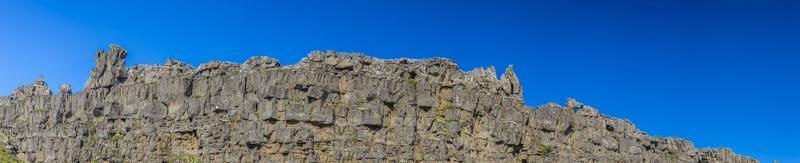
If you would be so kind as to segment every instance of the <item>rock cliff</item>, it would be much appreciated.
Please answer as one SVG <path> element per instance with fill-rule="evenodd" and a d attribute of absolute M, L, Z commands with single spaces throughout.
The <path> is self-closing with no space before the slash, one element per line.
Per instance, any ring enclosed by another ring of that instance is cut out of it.
<path fill-rule="evenodd" d="M 726 148 L 696 148 L 686 139 L 648 136 L 629 121 L 602 115 L 594 108 L 569 98 L 563 105 L 551 103 L 535 107 L 526 106 L 522 99 L 522 88 L 511 66 L 498 79 L 494 68 L 479 68 L 464 73 L 453 61 L 442 58 L 420 59 L 379 59 L 355 53 L 313 51 L 295 65 L 282 66 L 275 58 L 254 57 L 241 64 L 226 62 L 209 62 L 196 67 L 170 58 L 162 65 L 144 65 L 124 66 L 127 53 L 123 48 L 111 45 L 108 50 L 96 52 L 96 64 L 82 90 L 72 93 L 69 85 L 63 84 L 54 96 L 43 79 L 17 89 L 9 96 L 0 97 L 0 123 L 4 155 L 30 162 L 296 162 L 521 162 L 758 162 L 753 159 L 736 154 Z"/>

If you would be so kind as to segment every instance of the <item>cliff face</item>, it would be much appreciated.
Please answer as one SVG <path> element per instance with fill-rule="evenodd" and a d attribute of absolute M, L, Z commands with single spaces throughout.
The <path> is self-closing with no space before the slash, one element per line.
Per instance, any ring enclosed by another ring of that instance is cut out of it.
<path fill-rule="evenodd" d="M 635 128 L 631 122 L 602 115 L 595 109 L 569 98 L 563 106 L 552 103 L 535 108 L 526 106 L 522 100 L 522 89 L 511 67 L 498 80 L 492 67 L 463 72 L 451 60 L 439 58 L 418 60 L 412 59 L 383 60 L 358 54 L 314 51 L 296 65 L 282 66 L 274 59 L 267 57 L 254 57 L 242 64 L 226 62 L 209 62 L 196 68 L 176 60 L 169 60 L 163 65 L 140 65 L 124 68 L 127 51 L 112 45 L 108 51 L 98 51 L 96 64 L 82 91 L 72 94 L 69 85 L 61 84 L 61 90 L 53 96 L 43 79 L 19 88 L 7 97 L 0 97 L 0 120 L 6 151 L 20 160 L 32 162 L 87 162 L 91 161 L 130 162 L 245 162 L 298 161 L 302 162 L 385 161 L 546 162 L 758 162 L 750 158 L 735 154 L 726 148 L 694 148 L 691 142 L 683 139 L 651 137 Z"/>

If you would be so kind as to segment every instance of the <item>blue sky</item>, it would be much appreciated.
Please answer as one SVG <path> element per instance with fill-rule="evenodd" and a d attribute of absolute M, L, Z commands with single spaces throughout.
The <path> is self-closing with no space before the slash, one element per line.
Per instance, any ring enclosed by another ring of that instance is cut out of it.
<path fill-rule="evenodd" d="M 80 90 L 93 64 L 93 53 L 113 42 L 129 50 L 128 64 L 161 63 L 170 56 L 196 65 L 212 60 L 242 62 L 252 55 L 265 55 L 278 58 L 285 64 L 295 63 L 311 50 L 356 51 L 383 58 L 409 57 L 413 58 L 446 57 L 455 59 L 462 69 L 493 65 L 501 70 L 512 63 L 522 82 L 526 104 L 536 106 L 551 101 L 562 102 L 569 96 L 600 109 L 603 113 L 633 121 L 639 128 L 654 135 L 690 138 L 699 147 L 729 146 L 736 152 L 755 157 L 765 162 L 777 159 L 787 162 L 800 162 L 799 138 L 800 87 L 800 2 L 770 0 L 668 1 L 464 1 L 456 3 L 444 1 L 304 1 L 300 2 L 232 1 L 226 3 L 202 1 L 156 1 L 0 1 L 0 66 L 0 92 L 6 93 L 43 75 L 52 86 L 65 82 Z"/>

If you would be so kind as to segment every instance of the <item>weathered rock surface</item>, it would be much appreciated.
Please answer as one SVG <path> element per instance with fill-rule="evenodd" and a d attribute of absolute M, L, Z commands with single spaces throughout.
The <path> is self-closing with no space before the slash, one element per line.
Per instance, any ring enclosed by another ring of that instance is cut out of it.
<path fill-rule="evenodd" d="M 753 159 L 735 154 L 728 148 L 696 148 L 685 139 L 652 137 L 637 129 L 631 122 L 602 115 L 595 109 L 571 99 L 562 106 L 552 103 L 533 108 L 523 104 L 520 82 L 510 67 L 498 80 L 494 68 L 479 68 L 469 72 L 462 72 L 453 61 L 441 58 L 384 60 L 353 53 L 313 51 L 298 64 L 282 66 L 273 58 L 255 57 L 240 65 L 228 62 L 209 62 L 196 68 L 176 60 L 169 60 L 163 65 L 138 65 L 128 68 L 124 67 L 127 51 L 113 45 L 108 51 L 98 51 L 95 67 L 83 90 L 73 94 L 69 85 L 61 85 L 61 91 L 53 96 L 43 79 L 22 87 L 7 97 L 0 97 L 0 118 L 1 134 L 9 137 L 11 152 L 19 159 L 31 162 L 81 162 L 98 161 L 121 162 L 190 162 L 197 159 L 206 162 L 340 162 L 347 161 L 380 162 L 450 161 L 467 162 L 758 162 Z"/>

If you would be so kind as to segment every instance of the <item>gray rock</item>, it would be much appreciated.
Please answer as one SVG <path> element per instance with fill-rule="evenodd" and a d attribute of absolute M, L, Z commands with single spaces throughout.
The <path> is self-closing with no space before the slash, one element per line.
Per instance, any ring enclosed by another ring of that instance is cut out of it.
<path fill-rule="evenodd" d="M 71 85 L 70 85 L 67 83 L 63 83 L 59 85 L 59 87 L 60 93 L 71 94 L 72 94 L 72 90 Z"/>
<path fill-rule="evenodd" d="M 256 57 L 252 57 L 243 63 L 242 68 L 245 69 L 265 69 L 277 67 L 281 66 L 277 59 L 265 56 L 254 56 Z"/>
<path fill-rule="evenodd" d="M 127 56 L 127 51 L 121 47 L 117 45 L 111 44 L 108 51 L 102 50 L 97 51 L 96 56 L 96 62 L 95 66 L 91 71 L 89 79 L 86 81 L 84 89 L 95 89 L 103 87 L 107 87 L 115 85 L 123 82 L 126 78 L 125 59 Z"/>
<path fill-rule="evenodd" d="M 568 99 L 564 106 L 552 103 L 535 108 L 525 105 L 522 100 L 522 87 L 511 65 L 498 80 L 492 67 L 463 72 L 452 60 L 442 58 L 420 59 L 379 59 L 355 53 L 313 51 L 298 64 L 281 67 L 277 60 L 267 57 L 254 57 L 241 64 L 215 61 L 203 64 L 197 68 L 171 58 L 162 65 L 135 65 L 128 68 L 123 66 L 128 52 L 113 44 L 108 51 L 98 51 L 95 65 L 83 91 L 72 94 L 68 85 L 60 85 L 60 94 L 53 96 L 43 78 L 17 89 L 8 97 L 0 97 L 0 134 L 1 146 L 6 146 L 18 160 L 33 162 L 183 162 L 196 158 L 202 162 L 745 162 L 758 162 L 754 159 L 736 154 L 726 148 L 694 148 L 691 142 L 683 139 L 651 137 L 635 128 L 630 121 L 606 116 L 574 99 Z"/>
<path fill-rule="evenodd" d="M 316 99 L 323 99 L 326 95 L 326 93 L 324 89 L 318 86 L 313 86 L 308 89 L 308 97 L 310 97 Z"/>
<path fill-rule="evenodd" d="M 522 89 L 519 81 L 514 71 L 513 70 L 513 65 L 509 65 L 509 66 L 501 77 L 501 81 L 503 84 L 502 88 L 506 92 L 504 93 L 520 96 L 522 95 Z"/>
<path fill-rule="evenodd" d="M 11 95 L 13 97 L 22 98 L 34 96 L 39 96 L 46 95 L 48 96 L 53 94 L 48 86 L 48 85 L 44 80 L 44 76 L 39 76 L 37 80 L 30 84 L 22 86 L 14 90 Z"/>

